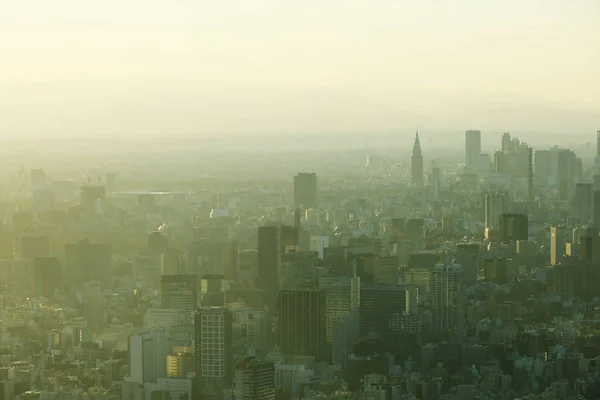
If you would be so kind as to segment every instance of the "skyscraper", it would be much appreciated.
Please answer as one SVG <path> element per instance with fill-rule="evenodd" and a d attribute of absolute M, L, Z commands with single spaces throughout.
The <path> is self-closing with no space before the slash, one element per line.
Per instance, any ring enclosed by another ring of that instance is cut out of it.
<path fill-rule="evenodd" d="M 477 130 L 467 130 L 465 133 L 465 166 L 467 172 L 477 172 L 480 158 L 481 158 L 481 131 Z"/>
<path fill-rule="evenodd" d="M 272 226 L 264 226 L 258 228 L 258 277 L 257 286 L 264 289 L 271 290 L 278 290 L 281 271 L 281 255 L 287 252 L 298 250 L 299 240 L 299 228 L 295 227 L 274 225 Z"/>
<path fill-rule="evenodd" d="M 278 301 L 278 343 L 283 353 L 289 355 L 312 356 L 320 360 L 324 356 L 325 344 L 325 327 L 326 321 L 325 308 L 326 300 L 324 291 L 308 289 L 302 290 L 283 290 L 279 292 Z"/>
<path fill-rule="evenodd" d="M 316 173 L 298 173 L 294 178 L 294 208 L 309 209 L 318 207 L 318 185 Z"/>
<path fill-rule="evenodd" d="M 205 307 L 199 309 L 195 315 L 195 363 L 195 382 L 194 399 L 219 400 L 223 399 L 226 392 L 230 392 L 232 388 L 233 372 L 233 353 L 232 316 L 230 311 L 223 307 Z"/>
<path fill-rule="evenodd" d="M 438 264 L 431 273 L 430 284 L 430 289 L 432 294 L 433 312 L 433 326 L 435 330 L 449 334 L 451 337 L 460 338 L 464 336 L 465 332 L 465 305 L 464 270 L 461 265 L 453 264 Z"/>
<path fill-rule="evenodd" d="M 580 219 L 581 224 L 587 224 L 593 217 L 592 203 L 593 193 L 593 183 L 586 183 L 578 182 L 575 187 L 575 196 L 571 204 L 572 208 L 572 213 L 570 214 Z"/>
<path fill-rule="evenodd" d="M 129 354 L 130 376 L 132 381 L 141 384 L 153 382 L 160 378 L 166 378 L 167 352 L 168 354 L 166 332 L 163 328 L 154 328 L 154 329 L 137 334 L 129 337 Z"/>
<path fill-rule="evenodd" d="M 551 249 L 550 261 L 551 265 L 559 265 L 566 251 L 565 238 L 565 233 L 564 228 L 555 226 L 551 227 L 551 241 L 550 245 Z"/>
<path fill-rule="evenodd" d="M 387 338 L 386 334 L 392 329 L 394 319 L 397 321 L 406 309 L 406 290 L 403 286 L 393 285 L 378 285 L 362 285 L 360 289 L 360 333 L 361 337 L 366 337 L 371 333 L 380 334 L 383 338 Z"/>
<path fill-rule="evenodd" d="M 528 216 L 523 214 L 513 214 L 501 214 L 500 219 L 500 235 L 502 243 L 516 243 L 517 240 L 528 240 Z"/>
<path fill-rule="evenodd" d="M 360 290 L 361 284 L 360 277 L 355 275 L 351 276 L 341 275 L 333 275 L 319 277 L 318 285 L 320 289 L 325 291 L 326 297 L 326 335 L 327 343 L 331 343 L 333 332 L 334 321 L 347 317 L 351 317 L 356 325 L 358 325 L 358 321 L 360 302 Z"/>
<path fill-rule="evenodd" d="M 198 277 L 194 274 L 169 274 L 161 276 L 161 307 L 164 309 L 174 309 L 178 310 L 183 321 L 189 323 L 198 303 Z"/>
<path fill-rule="evenodd" d="M 61 279 L 62 274 L 60 262 L 57 257 L 39 257 L 34 259 L 33 268 L 34 285 L 35 295 L 43 297 L 54 297 L 54 291 L 59 288 L 62 282 Z"/>
<path fill-rule="evenodd" d="M 419 137 L 418 130 L 417 130 L 415 138 L 411 160 L 411 176 L 413 184 L 418 187 L 422 187 L 424 182 L 423 157 Z"/>

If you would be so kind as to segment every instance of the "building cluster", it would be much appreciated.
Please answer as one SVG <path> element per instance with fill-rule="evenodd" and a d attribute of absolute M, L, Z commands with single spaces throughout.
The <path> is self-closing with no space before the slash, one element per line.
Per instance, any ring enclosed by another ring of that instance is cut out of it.
<path fill-rule="evenodd" d="M 600 242 L 600 156 L 588 161 L 567 148 L 535 149 L 506 132 L 493 156 L 482 154 L 482 132 L 473 129 L 465 132 L 465 158 L 440 157 L 427 164 L 417 131 L 409 168 L 399 168 L 390 152 L 369 155 L 366 164 L 357 161 L 356 153 L 333 160 L 311 161 L 317 173 L 279 171 L 277 165 L 302 165 L 298 155 L 286 155 L 272 164 L 231 168 L 225 161 L 217 169 L 221 177 L 172 172 L 149 179 L 128 170 L 102 175 L 96 184 L 75 185 L 72 181 L 51 179 L 42 168 L 3 181 L 0 208 L 0 399 L 249 400 L 345 399 L 384 400 L 499 400 L 520 399 L 575 400 L 600 398 Z M 139 191 L 158 181 L 165 190 Z M 252 175 L 266 169 L 265 177 Z"/>

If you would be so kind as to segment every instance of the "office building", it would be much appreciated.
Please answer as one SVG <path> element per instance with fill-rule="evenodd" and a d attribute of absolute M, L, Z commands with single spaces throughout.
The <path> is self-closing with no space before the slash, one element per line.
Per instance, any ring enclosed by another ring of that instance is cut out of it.
<path fill-rule="evenodd" d="M 303 210 L 310 209 L 316 209 L 318 206 L 318 185 L 316 173 L 298 173 L 294 178 L 294 208 Z"/>
<path fill-rule="evenodd" d="M 424 170 L 423 157 L 419 137 L 418 130 L 416 133 L 411 160 L 411 179 L 413 184 L 417 187 L 422 187 L 424 183 Z"/>
<path fill-rule="evenodd" d="M 167 353 L 168 353 L 167 344 L 166 331 L 160 327 L 129 336 L 129 357 L 130 375 L 131 381 L 141 384 L 150 383 L 155 383 L 158 379 L 166 377 Z"/>
<path fill-rule="evenodd" d="M 464 271 L 462 265 L 452 264 L 437 264 L 431 273 L 430 286 L 432 301 L 432 312 L 433 328 L 438 331 L 456 338 L 462 338 L 465 333 L 465 302 L 466 300 L 464 282 Z"/>
<path fill-rule="evenodd" d="M 222 307 L 202 307 L 195 313 L 195 380 L 194 399 L 213 400 L 220 400 L 225 399 L 226 394 L 232 392 L 233 374 L 233 328 L 232 323 L 233 319 L 230 311 Z"/>
<path fill-rule="evenodd" d="M 571 215 L 579 219 L 582 224 L 586 224 L 593 219 L 593 183 L 577 183 L 575 187 L 575 196 L 571 203 Z"/>
<path fill-rule="evenodd" d="M 35 296 L 51 298 L 54 297 L 55 290 L 60 289 L 62 282 L 62 275 L 61 264 L 57 257 L 38 257 L 34 259 L 33 267 L 34 289 Z"/>
<path fill-rule="evenodd" d="M 403 286 L 377 284 L 379 285 L 361 285 L 360 290 L 360 320 L 359 329 L 361 337 L 365 337 L 371 334 L 378 334 L 384 338 L 390 338 L 389 334 L 391 331 L 395 320 L 398 320 L 406 310 L 407 300 L 406 298 L 407 292 Z"/>
<path fill-rule="evenodd" d="M 50 255 L 50 238 L 46 235 L 29 235 L 27 234 L 14 237 L 14 245 L 13 249 L 14 253 L 14 259 L 19 260 L 32 261 L 36 258 L 41 257 L 46 257 Z"/>
<path fill-rule="evenodd" d="M 267 290 L 278 290 L 281 274 L 281 255 L 290 252 L 297 252 L 299 249 L 299 231 L 298 227 L 273 225 L 274 226 L 264 226 L 258 228 L 258 275 L 257 286 Z"/>
<path fill-rule="evenodd" d="M 501 242 L 507 244 L 515 244 L 519 240 L 529 240 L 528 225 L 528 219 L 527 215 L 521 214 L 513 214 L 502 214 L 500 217 L 500 234 Z"/>
<path fill-rule="evenodd" d="M 172 348 L 170 353 L 167 357 L 167 377 L 175 379 L 184 379 L 186 378 L 195 371 L 195 359 L 192 347 L 180 346 L 176 346 Z"/>
<path fill-rule="evenodd" d="M 342 275 L 331 275 L 329 276 L 319 276 L 318 281 L 318 288 L 325 292 L 326 304 L 325 313 L 326 311 L 326 342 L 331 343 L 333 331 L 333 326 L 335 321 L 346 317 L 351 317 L 358 326 L 359 309 L 360 305 L 360 292 L 361 282 L 360 277 L 354 275 L 350 276 Z"/>
<path fill-rule="evenodd" d="M 600 231 L 600 190 L 595 190 L 593 196 L 593 215 L 594 227 Z"/>
<path fill-rule="evenodd" d="M 161 308 L 166 309 L 173 309 L 178 310 L 183 323 L 190 323 L 198 304 L 199 283 L 197 275 L 193 274 L 174 274 L 170 275 L 161 275 Z"/>
<path fill-rule="evenodd" d="M 557 265 L 561 263 L 565 254 L 566 248 L 565 233 L 565 229 L 561 227 L 553 226 L 551 229 L 550 258 L 550 265 Z"/>
<path fill-rule="evenodd" d="M 486 193 L 484 196 L 484 208 L 485 216 L 484 220 L 485 224 L 485 228 L 498 229 L 500 225 L 500 215 L 509 211 L 509 198 L 507 193 L 503 192 L 497 192 L 495 193 Z"/>
<path fill-rule="evenodd" d="M 94 244 L 86 239 L 77 243 L 65 245 L 65 265 L 66 273 L 72 282 L 76 284 L 81 284 L 92 281 L 98 281 L 103 288 L 107 288 L 112 287 L 112 249 L 110 245 L 100 244 Z"/>
<path fill-rule="evenodd" d="M 477 130 L 467 130 L 465 133 L 465 168 L 467 172 L 473 173 L 478 171 L 479 164 L 481 157 L 481 131 Z"/>
<path fill-rule="evenodd" d="M 282 352 L 287 355 L 310 356 L 320 360 L 325 356 L 326 308 L 326 297 L 324 291 L 307 289 L 303 290 L 283 290 L 278 293 L 278 344 Z"/>
<path fill-rule="evenodd" d="M 238 361 L 235 372 L 235 400 L 275 400 L 275 368 L 273 362 L 260 362 L 250 358 L 246 358 Z"/>

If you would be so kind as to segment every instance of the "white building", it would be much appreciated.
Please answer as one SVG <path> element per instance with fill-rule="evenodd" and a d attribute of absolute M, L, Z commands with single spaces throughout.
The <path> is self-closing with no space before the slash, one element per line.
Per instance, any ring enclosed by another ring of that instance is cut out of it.
<path fill-rule="evenodd" d="M 150 383 L 154 383 L 161 378 L 166 378 L 166 371 L 168 348 L 167 350 L 166 332 L 164 328 L 155 328 L 145 332 L 130 336 L 129 341 L 130 369 L 130 373 L 131 381 L 141 384 Z"/>

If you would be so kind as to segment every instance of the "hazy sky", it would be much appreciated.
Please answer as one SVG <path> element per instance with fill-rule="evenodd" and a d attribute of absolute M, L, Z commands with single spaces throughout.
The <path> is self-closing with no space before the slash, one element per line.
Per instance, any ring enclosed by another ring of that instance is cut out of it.
<path fill-rule="evenodd" d="M 238 85 L 341 88 L 398 107 L 414 106 L 412 110 L 432 114 L 450 109 L 459 113 L 463 104 L 472 108 L 476 103 L 502 101 L 539 102 L 588 111 L 600 110 L 600 0 L 182 0 L 106 0 L 97 2 L 77 0 L 19 0 L 3 2 L 0 13 L 0 85 L 59 81 L 174 79 L 195 81 L 194 85 L 234 87 Z"/>

